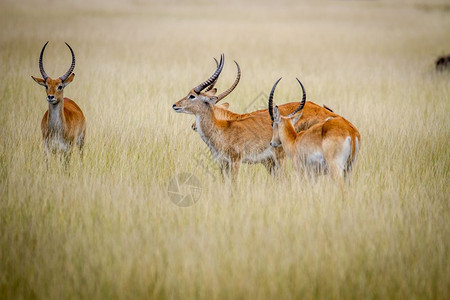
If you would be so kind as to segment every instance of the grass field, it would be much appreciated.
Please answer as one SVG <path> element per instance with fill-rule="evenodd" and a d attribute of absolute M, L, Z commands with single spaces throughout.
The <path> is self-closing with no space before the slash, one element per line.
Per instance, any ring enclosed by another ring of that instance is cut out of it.
<path fill-rule="evenodd" d="M 0 5 L 0 65 L 0 298 L 83 299 L 140 298 L 264 299 L 315 298 L 352 299 L 450 299 L 450 120 L 450 72 L 436 73 L 433 64 L 437 56 L 450 53 L 450 6 L 447 2 L 391 1 L 253 2 L 247 4 L 200 1 L 190 4 L 183 2 L 111 1 L 4 1 Z M 243 166 L 236 186 L 224 184 L 199 135 L 191 130 L 192 116 L 176 114 L 170 106 L 214 71 L 213 57 L 225 52 L 226 62 L 218 86 L 220 92 L 232 84 L 235 74 L 234 59 L 242 66 L 242 82 L 226 100 L 234 111 L 243 112 L 254 106 L 265 107 L 267 95 L 277 77 L 284 77 L 277 90 L 277 104 L 301 98 L 295 76 L 303 81 L 310 101 L 327 105 L 351 121 L 361 131 L 362 145 L 346 197 L 327 177 L 312 185 L 298 180 L 289 165 L 282 180 L 272 179 L 262 166 Z M 87 135 L 84 165 L 74 154 L 68 174 L 59 168 L 56 159 L 46 171 L 39 123 L 47 107 L 44 90 L 29 77 L 39 76 L 38 59 L 42 45 L 49 40 L 44 60 L 46 72 L 54 78 L 62 75 L 70 65 L 70 53 L 64 44 L 65 40 L 73 47 L 77 60 L 74 82 L 65 89 L 65 96 L 76 100 L 87 117 Z M 200 181 L 201 195 L 196 204 L 183 208 L 171 203 L 167 191 L 170 178 L 181 172 L 191 173 Z"/>

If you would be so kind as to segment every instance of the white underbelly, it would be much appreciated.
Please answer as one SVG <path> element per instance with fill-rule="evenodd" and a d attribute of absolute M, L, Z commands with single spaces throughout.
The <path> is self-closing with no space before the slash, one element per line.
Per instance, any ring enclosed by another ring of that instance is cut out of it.
<path fill-rule="evenodd" d="M 255 153 L 244 155 L 243 159 L 242 157 L 242 162 L 245 163 L 251 164 L 258 163 L 265 161 L 268 159 L 275 159 L 275 155 L 274 151 L 269 148 L 264 151 L 260 153 Z M 213 147 L 209 146 L 210 150 L 213 157 L 215 161 L 220 162 L 222 162 L 227 161 L 225 162 L 231 163 L 231 157 L 226 153 L 219 151 Z"/>
<path fill-rule="evenodd" d="M 315 152 L 308 155 L 307 156 L 305 162 L 307 168 L 316 170 L 320 170 L 325 171 L 327 167 L 326 164 L 325 159 L 322 153 L 320 152 Z"/>
<path fill-rule="evenodd" d="M 201 126 L 200 119 L 196 116 L 196 121 L 197 131 L 204 142 L 206 143 L 210 150 L 213 157 L 216 162 L 226 162 L 231 163 L 231 158 L 229 154 L 216 148 L 211 142 L 204 134 Z M 244 154 L 242 158 L 242 162 L 247 163 L 258 163 L 266 160 L 270 158 L 275 158 L 275 153 L 273 148 L 269 147 L 263 151 L 258 153 L 252 153 Z"/>
<path fill-rule="evenodd" d="M 266 160 L 272 158 L 270 159 L 275 159 L 275 154 L 273 148 L 269 147 L 262 152 L 258 153 L 250 153 L 244 156 L 242 160 L 245 163 L 258 163 Z"/>

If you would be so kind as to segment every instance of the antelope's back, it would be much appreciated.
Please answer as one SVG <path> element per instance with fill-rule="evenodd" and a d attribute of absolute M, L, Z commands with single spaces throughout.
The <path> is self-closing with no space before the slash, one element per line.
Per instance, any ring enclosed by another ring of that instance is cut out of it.
<path fill-rule="evenodd" d="M 297 132 L 308 129 L 314 125 L 323 122 L 328 118 L 333 117 L 338 117 L 340 116 L 321 106 L 316 104 L 313 102 L 307 101 L 303 109 L 303 113 L 301 117 L 297 122 L 295 126 Z M 293 103 L 288 103 L 283 109 L 288 110 L 285 112 L 283 112 L 280 106 L 280 111 L 283 115 L 287 115 L 296 109 L 300 102 L 295 102 Z"/>

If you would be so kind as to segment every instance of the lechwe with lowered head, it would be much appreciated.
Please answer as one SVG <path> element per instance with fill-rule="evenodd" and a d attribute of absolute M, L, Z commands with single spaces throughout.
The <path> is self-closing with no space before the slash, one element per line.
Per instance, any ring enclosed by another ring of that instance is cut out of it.
<path fill-rule="evenodd" d="M 333 179 L 337 181 L 344 187 L 344 180 L 351 171 L 357 155 L 360 144 L 360 135 L 357 129 L 349 122 L 340 116 L 330 117 L 323 121 L 312 126 L 309 129 L 296 133 L 294 126 L 298 119 L 302 118 L 303 109 L 306 101 L 306 94 L 302 83 L 297 79 L 302 89 L 303 95 L 302 100 L 296 110 L 287 116 L 282 116 L 278 107 L 273 108 L 273 97 L 275 89 L 281 78 L 275 83 L 270 93 L 268 107 L 271 118 L 273 122 L 272 126 L 273 134 L 270 145 L 274 147 L 282 146 L 287 155 L 293 160 L 294 166 L 299 172 L 305 174 L 309 177 L 324 173 L 330 173 Z"/>
<path fill-rule="evenodd" d="M 83 113 L 77 104 L 73 100 L 63 97 L 64 88 L 73 81 L 75 74 L 73 72 L 75 65 L 75 56 L 71 47 L 66 43 L 72 55 L 72 62 L 68 71 L 63 75 L 56 79 L 50 78 L 46 73 L 43 66 L 43 55 L 48 42 L 43 47 L 40 54 L 39 63 L 39 68 L 43 79 L 32 76 L 33 80 L 46 89 L 47 100 L 49 107 L 44 115 L 41 123 L 41 127 L 44 143 L 47 165 L 48 167 L 48 157 L 50 152 L 55 153 L 57 152 L 63 154 L 65 159 L 65 166 L 67 167 L 69 161 L 72 148 L 75 144 L 79 149 L 81 157 L 83 149 L 86 131 L 86 122 Z"/>

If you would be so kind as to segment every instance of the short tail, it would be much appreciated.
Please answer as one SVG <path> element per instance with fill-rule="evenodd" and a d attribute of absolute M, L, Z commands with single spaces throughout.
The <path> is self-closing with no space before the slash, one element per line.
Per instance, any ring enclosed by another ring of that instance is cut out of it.
<path fill-rule="evenodd" d="M 359 140 L 357 136 L 355 136 L 351 138 L 351 154 L 349 157 L 348 164 L 347 162 L 346 172 L 349 173 L 351 172 L 354 164 L 355 164 L 357 155 L 359 150 L 360 144 Z"/>

